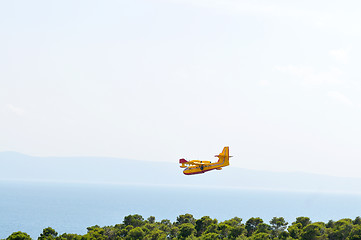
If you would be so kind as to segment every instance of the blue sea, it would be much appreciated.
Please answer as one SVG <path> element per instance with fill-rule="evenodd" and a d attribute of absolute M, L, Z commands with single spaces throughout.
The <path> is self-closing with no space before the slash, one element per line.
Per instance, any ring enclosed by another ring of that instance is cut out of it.
<path fill-rule="evenodd" d="M 12 232 L 19 231 L 27 232 L 34 240 L 39 236 L 43 229 L 49 226 L 53 228 L 60 234 L 65 232 L 83 234 L 87 232 L 87 227 L 95 225 L 106 226 L 122 223 L 125 216 L 132 214 L 141 214 L 145 219 L 151 216 L 155 216 L 157 221 L 168 219 L 174 222 L 177 216 L 187 213 L 192 213 L 196 219 L 206 215 L 221 221 L 237 216 L 242 218 L 244 222 L 251 217 L 260 217 L 267 222 L 274 216 L 283 216 L 290 223 L 300 216 L 308 216 L 313 221 L 327 221 L 331 219 L 336 220 L 343 218 L 354 218 L 361 215 L 361 195 L 343 194 L 271 191 L 212 188 L 153 186 L 134 186 L 97 184 L 51 183 L 0 182 L 0 240 L 8 237 Z"/>

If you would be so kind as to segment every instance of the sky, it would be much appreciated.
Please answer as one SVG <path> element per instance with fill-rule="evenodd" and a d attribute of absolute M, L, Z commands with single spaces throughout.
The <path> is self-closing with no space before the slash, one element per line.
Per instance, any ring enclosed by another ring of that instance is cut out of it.
<path fill-rule="evenodd" d="M 178 163 L 178 158 L 216 160 L 213 156 L 221 152 L 224 146 L 230 146 L 231 166 L 272 171 L 298 171 L 339 176 L 361 176 L 361 85 L 360 81 L 361 29 L 360 1 L 300 1 L 171 0 L 95 1 L 90 0 L 68 1 L 17 1 L 0 1 L 0 151 L 13 151 L 36 156 L 103 156 L 152 161 L 164 161 Z"/>

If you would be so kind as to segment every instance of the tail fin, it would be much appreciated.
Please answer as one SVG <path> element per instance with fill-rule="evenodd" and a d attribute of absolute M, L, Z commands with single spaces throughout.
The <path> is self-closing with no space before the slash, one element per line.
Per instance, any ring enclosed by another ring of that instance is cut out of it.
<path fill-rule="evenodd" d="M 181 164 L 188 162 L 187 160 L 186 162 L 186 160 L 182 158 L 182 159 L 179 160 L 179 163 L 183 163 Z"/>
<path fill-rule="evenodd" d="M 225 166 L 229 165 L 229 158 L 233 156 L 229 156 L 229 148 L 228 146 L 224 147 L 222 153 L 221 153 L 218 155 L 215 156 L 219 158 L 218 163 L 221 163 L 225 165 Z"/>

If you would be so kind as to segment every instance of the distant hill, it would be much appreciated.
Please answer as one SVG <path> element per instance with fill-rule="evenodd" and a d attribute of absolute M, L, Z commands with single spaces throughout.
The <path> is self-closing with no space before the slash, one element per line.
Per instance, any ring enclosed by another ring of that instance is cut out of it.
<path fill-rule="evenodd" d="M 151 185 L 170 185 L 176 187 L 182 185 L 193 187 L 193 186 L 206 188 L 210 187 L 223 188 L 230 187 L 252 189 L 327 192 L 361 193 L 361 179 L 357 178 L 346 178 L 297 172 L 276 172 L 260 171 L 245 169 L 229 166 L 220 171 L 215 170 L 204 174 L 189 176 L 183 175 L 182 170 L 179 166 L 177 159 L 174 163 L 164 162 L 154 162 L 101 157 L 38 157 L 30 156 L 14 152 L 0 152 L 0 181 L 7 181 L 11 180 L 24 181 L 77 182 L 102 183 Z"/>

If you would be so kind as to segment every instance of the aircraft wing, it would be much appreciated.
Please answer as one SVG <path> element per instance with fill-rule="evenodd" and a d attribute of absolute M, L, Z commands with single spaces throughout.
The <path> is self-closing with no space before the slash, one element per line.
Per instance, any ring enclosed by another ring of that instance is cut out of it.
<path fill-rule="evenodd" d="M 199 165 L 204 165 L 207 163 L 196 162 L 191 160 L 191 161 L 188 162 L 188 164 L 192 165 L 196 165 L 201 166 Z"/>
<path fill-rule="evenodd" d="M 207 161 L 203 161 L 195 160 L 187 161 L 184 159 L 180 159 L 179 163 L 181 163 L 185 165 L 199 165 L 197 166 L 208 164 L 211 162 Z"/>

